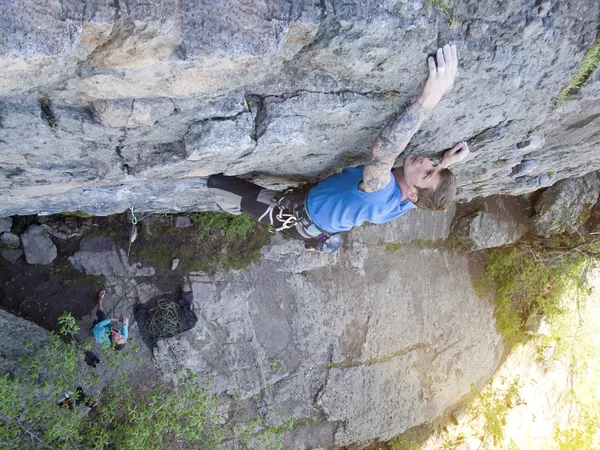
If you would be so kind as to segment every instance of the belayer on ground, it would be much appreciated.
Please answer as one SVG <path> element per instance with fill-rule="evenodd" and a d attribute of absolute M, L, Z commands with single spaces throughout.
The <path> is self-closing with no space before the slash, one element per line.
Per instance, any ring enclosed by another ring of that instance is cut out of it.
<path fill-rule="evenodd" d="M 376 224 L 385 223 L 398 217 L 415 207 L 431 211 L 444 210 L 450 206 L 456 195 L 456 177 L 448 168 L 453 164 L 463 160 L 469 152 L 466 142 L 459 143 L 445 152 L 440 163 L 435 166 L 428 157 L 407 156 L 401 167 L 392 168 L 396 158 L 401 154 L 430 112 L 452 86 L 458 70 L 457 50 L 455 45 L 446 45 L 437 50 L 436 57 L 428 57 L 429 75 L 420 97 L 399 116 L 384 126 L 372 147 L 371 155 L 364 166 L 346 168 L 342 172 L 330 176 L 309 188 L 295 188 L 284 192 L 266 189 L 242 179 L 221 174 L 209 176 L 207 185 L 216 202 L 223 210 L 233 214 L 249 213 L 263 222 L 293 238 L 303 240 L 308 249 L 324 253 L 334 253 L 341 244 L 340 233 L 367 222 Z"/>

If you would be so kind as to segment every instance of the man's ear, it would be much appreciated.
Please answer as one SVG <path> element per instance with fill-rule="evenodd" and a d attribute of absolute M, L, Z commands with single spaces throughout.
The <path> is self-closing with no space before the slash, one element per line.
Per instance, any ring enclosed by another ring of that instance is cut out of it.
<path fill-rule="evenodd" d="M 418 200 L 418 193 L 416 189 L 411 187 L 410 186 L 407 193 L 407 197 L 411 202 L 416 203 Z"/>

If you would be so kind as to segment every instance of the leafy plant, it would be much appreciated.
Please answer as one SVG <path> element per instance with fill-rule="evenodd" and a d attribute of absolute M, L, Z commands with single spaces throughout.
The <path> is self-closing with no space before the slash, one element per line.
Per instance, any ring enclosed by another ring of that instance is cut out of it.
<path fill-rule="evenodd" d="M 278 373 L 280 372 L 282 367 L 281 366 L 278 360 L 274 358 L 270 358 L 272 359 L 269 359 L 269 369 L 271 372 Z"/>
<path fill-rule="evenodd" d="M 220 404 L 217 398 L 198 386 L 196 377 L 188 373 L 181 374 L 179 389 L 170 388 L 160 383 L 146 396 L 140 396 L 128 384 L 127 376 L 115 370 L 115 377 L 97 399 L 99 403 L 86 416 L 80 408 L 69 411 L 57 406 L 58 397 L 80 386 L 87 392 L 93 391 L 100 381 L 88 366 L 82 366 L 83 351 L 90 346 L 75 339 L 78 328 L 73 317 L 66 313 L 59 318 L 60 332 L 51 334 L 49 344 L 37 353 L 28 352 L 18 373 L 12 374 L 6 373 L 0 377 L 0 447 L 29 449 L 40 448 L 69 449 L 77 448 L 96 449 L 112 448 L 151 449 L 170 448 L 173 441 L 185 442 L 190 446 L 201 446 L 208 449 L 217 449 L 230 428 L 221 424 L 222 418 L 217 411 Z M 31 343 L 24 343 L 25 350 L 31 350 Z"/>
<path fill-rule="evenodd" d="M 581 66 L 578 71 L 567 85 L 558 93 L 557 101 L 567 101 L 571 95 L 579 89 L 596 69 L 600 63 L 600 36 L 589 49 L 585 53 Z"/>
<path fill-rule="evenodd" d="M 539 245 L 530 244 L 493 250 L 489 253 L 485 275 L 486 280 L 492 282 L 495 288 L 496 316 L 499 331 L 507 340 L 509 344 L 515 344 L 524 338 L 523 327 L 529 314 L 542 314 L 551 318 L 561 315 L 565 310 L 564 302 L 569 301 L 582 287 L 580 283 L 582 273 L 594 259 L 597 252 L 597 243 L 589 243 L 572 249 L 554 249 Z"/>
<path fill-rule="evenodd" d="M 485 390 L 478 394 L 474 403 L 469 410 L 473 420 L 482 417 L 485 422 L 484 434 L 481 438 L 484 443 L 488 435 L 496 445 L 500 443 L 504 440 L 504 422 L 511 409 L 515 407 L 519 399 L 519 393 L 520 385 L 518 376 L 510 382 L 503 377 L 500 386 L 496 387 L 489 385 Z"/>
<path fill-rule="evenodd" d="M 445 14 L 450 17 L 451 6 L 443 0 L 426 0 L 425 5 L 424 3 L 423 11 L 428 14 L 433 10 L 439 11 Z"/>

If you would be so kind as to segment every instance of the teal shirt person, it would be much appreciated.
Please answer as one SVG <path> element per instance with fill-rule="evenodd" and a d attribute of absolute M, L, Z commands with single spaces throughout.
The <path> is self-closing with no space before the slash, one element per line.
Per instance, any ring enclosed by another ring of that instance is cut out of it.
<path fill-rule="evenodd" d="M 109 318 L 99 322 L 94 326 L 93 331 L 96 341 L 100 344 L 110 344 L 111 342 L 109 337 L 112 330 L 111 322 L 117 319 Z M 128 323 L 124 322 L 121 327 L 120 333 L 126 342 L 128 336 Z"/>

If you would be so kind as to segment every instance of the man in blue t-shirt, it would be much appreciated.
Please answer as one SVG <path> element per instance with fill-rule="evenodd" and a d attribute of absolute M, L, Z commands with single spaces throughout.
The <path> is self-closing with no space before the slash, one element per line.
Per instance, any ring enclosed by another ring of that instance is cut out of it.
<path fill-rule="evenodd" d="M 402 166 L 393 171 L 394 161 L 406 147 L 430 111 L 438 104 L 442 97 L 452 86 L 457 72 L 458 62 L 455 45 L 446 45 L 437 50 L 436 57 L 428 57 L 429 75 L 420 98 L 407 108 L 405 112 L 384 126 L 372 148 L 371 156 L 364 166 L 346 169 L 323 180 L 307 190 L 295 189 L 284 193 L 266 189 L 241 179 L 220 174 L 209 177 L 207 185 L 215 200 L 224 210 L 233 214 L 248 212 L 264 222 L 294 238 L 306 241 L 307 248 L 328 253 L 334 252 L 341 242 L 338 233 L 348 230 L 365 222 L 384 223 L 400 216 L 414 207 L 434 211 L 446 209 L 454 200 L 456 193 L 456 177 L 447 167 L 464 159 L 470 151 L 464 141 L 445 152 L 441 162 L 435 166 L 428 157 L 407 156 Z"/>

